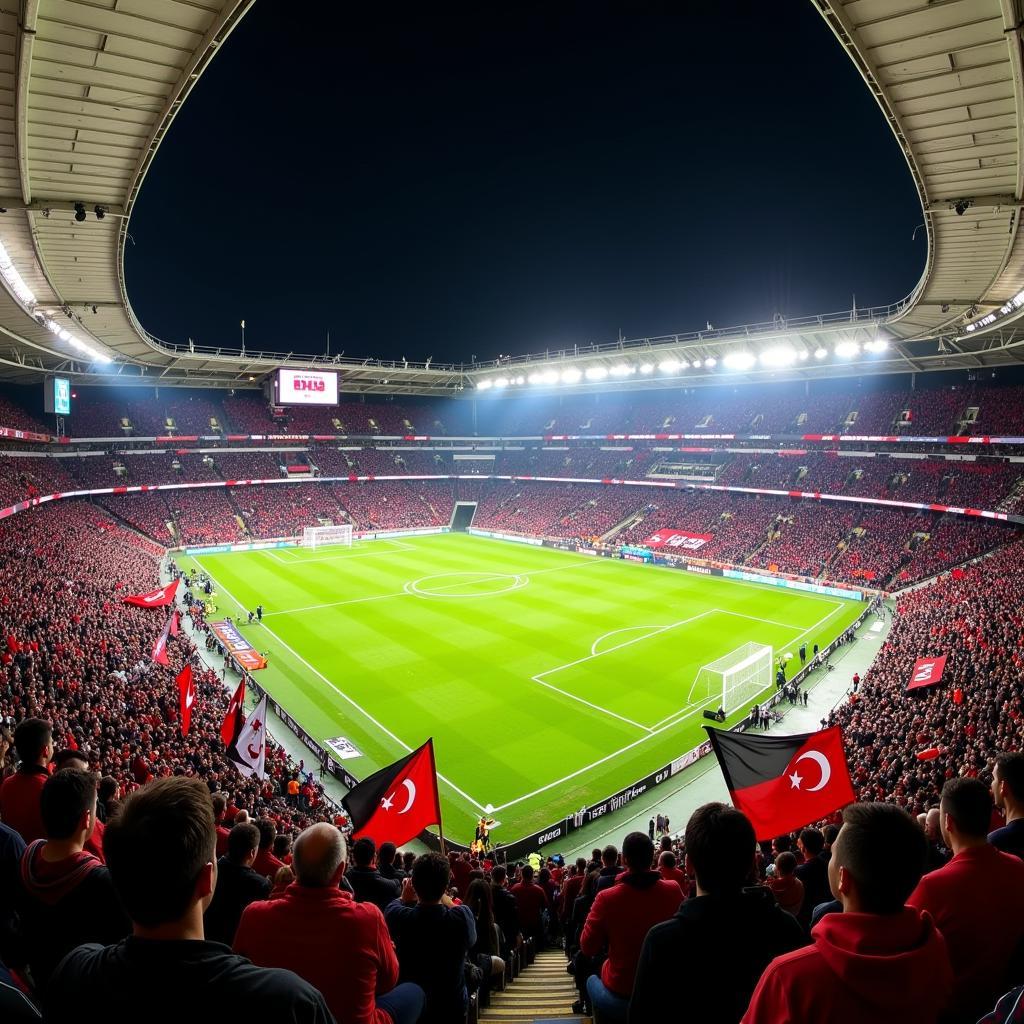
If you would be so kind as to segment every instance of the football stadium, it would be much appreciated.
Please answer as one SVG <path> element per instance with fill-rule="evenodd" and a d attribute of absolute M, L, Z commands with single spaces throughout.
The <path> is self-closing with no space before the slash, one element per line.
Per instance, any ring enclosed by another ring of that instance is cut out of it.
<path fill-rule="evenodd" d="M 552 7 L 479 13 L 289 8 L 275 0 L 21 0 L 0 14 L 3 52 L 0 234 L 0 1020 L 220 1020 L 231 1013 L 323 1024 L 483 1024 L 509 1021 L 633 1024 L 689 1012 L 707 1022 L 1024 1023 L 1024 442 L 1024 60 L 1022 0 L 794 0 L 731 11 Z"/>

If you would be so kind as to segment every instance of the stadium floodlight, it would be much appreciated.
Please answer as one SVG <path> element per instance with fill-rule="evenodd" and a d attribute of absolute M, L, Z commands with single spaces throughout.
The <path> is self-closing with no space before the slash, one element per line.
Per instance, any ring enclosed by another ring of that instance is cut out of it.
<path fill-rule="evenodd" d="M 696 369 L 700 369 L 702 365 L 702 360 L 698 358 L 692 361 L 692 366 Z"/>
<path fill-rule="evenodd" d="M 528 375 L 527 379 L 529 384 L 534 385 L 542 383 L 542 375 L 537 372 L 533 372 Z"/>
<path fill-rule="evenodd" d="M 597 381 L 606 379 L 609 374 L 608 369 L 603 366 L 591 366 L 586 369 L 585 374 L 586 379 L 592 381 Z"/>
<path fill-rule="evenodd" d="M 478 391 L 483 391 L 488 390 L 493 387 L 493 381 L 490 379 L 484 379 L 477 382 L 476 386 Z"/>
<path fill-rule="evenodd" d="M 0 243 L 0 274 L 15 293 L 16 297 L 26 306 L 35 306 L 37 300 L 15 267 L 5 248 Z"/>
<path fill-rule="evenodd" d="M 879 338 L 868 342 L 864 345 L 864 350 L 873 353 L 883 352 L 888 349 L 888 342 L 884 339 Z"/>
<path fill-rule="evenodd" d="M 815 350 L 814 355 L 815 359 L 820 360 L 825 358 L 828 354 L 826 349 L 820 346 Z"/>
<path fill-rule="evenodd" d="M 762 351 L 759 357 L 762 364 L 766 366 L 773 366 L 775 367 L 791 365 L 797 358 L 795 350 L 791 346 L 780 345 Z"/>
<path fill-rule="evenodd" d="M 751 353 L 743 351 L 730 353 L 725 356 L 723 360 L 723 365 L 730 370 L 741 371 L 749 370 L 757 361 L 755 356 Z"/>
<path fill-rule="evenodd" d="M 496 388 L 504 388 L 508 386 L 510 382 L 507 377 L 498 377 L 493 380 L 493 386 Z"/>
<path fill-rule="evenodd" d="M 799 360 L 804 361 L 808 359 L 809 355 L 806 349 L 801 349 L 798 354 Z"/>
<path fill-rule="evenodd" d="M 86 208 L 83 202 L 77 202 L 74 204 L 75 218 L 76 222 L 84 222 L 87 217 Z"/>
<path fill-rule="evenodd" d="M 574 384 L 579 382 L 582 377 L 582 371 L 576 367 L 570 367 L 562 371 L 560 378 L 561 382 L 567 384 Z"/>
<path fill-rule="evenodd" d="M 708 368 L 714 368 L 717 364 L 717 360 L 714 356 L 709 356 L 705 361 L 705 366 Z"/>
<path fill-rule="evenodd" d="M 639 368 L 641 374 L 650 374 L 655 368 L 653 364 L 645 362 L 646 363 L 641 364 Z"/>
<path fill-rule="evenodd" d="M 675 373 L 681 368 L 681 364 L 679 360 L 670 358 L 664 360 L 659 363 L 658 368 L 662 373 Z"/>
<path fill-rule="evenodd" d="M 517 377 L 511 382 L 517 385 L 522 385 L 526 383 L 526 378 L 521 375 Z"/>
<path fill-rule="evenodd" d="M 556 370 L 546 370 L 541 375 L 542 383 L 549 385 L 557 384 L 560 376 Z"/>
<path fill-rule="evenodd" d="M 612 376 L 619 377 L 626 377 L 636 372 L 636 367 L 629 364 L 622 363 L 613 365 L 609 371 Z"/>
<path fill-rule="evenodd" d="M 861 350 L 860 345 L 854 341 L 844 341 L 837 343 L 834 350 L 837 357 L 844 358 L 852 358 L 860 354 Z"/>

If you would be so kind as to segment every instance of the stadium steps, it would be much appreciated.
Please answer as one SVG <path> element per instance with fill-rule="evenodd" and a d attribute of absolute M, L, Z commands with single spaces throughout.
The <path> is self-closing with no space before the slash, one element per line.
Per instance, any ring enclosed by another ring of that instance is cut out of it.
<path fill-rule="evenodd" d="M 572 1014 L 570 1009 L 577 994 L 572 978 L 566 971 L 566 958 L 561 950 L 553 949 L 537 953 L 534 962 L 524 969 L 510 986 L 491 995 L 489 1005 L 479 1009 L 478 1024 L 501 1024 L 555 1020 L 564 1021 L 589 1022 L 589 1018 L 584 1018 Z"/>

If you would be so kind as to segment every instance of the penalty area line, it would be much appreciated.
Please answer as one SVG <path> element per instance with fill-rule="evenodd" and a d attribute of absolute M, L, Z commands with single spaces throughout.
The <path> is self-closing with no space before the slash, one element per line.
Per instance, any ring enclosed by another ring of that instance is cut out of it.
<path fill-rule="evenodd" d="M 267 631 L 278 643 L 311 672 L 359 712 L 378 729 L 406 751 L 410 752 L 415 749 L 394 734 L 325 676 L 268 627 L 264 626 Z M 442 781 L 454 792 L 481 811 L 485 811 L 485 806 L 474 799 L 438 772 L 438 779 Z M 243 612 L 245 607 L 218 581 L 218 588 Z M 216 579 L 203 567 L 211 579 Z"/>

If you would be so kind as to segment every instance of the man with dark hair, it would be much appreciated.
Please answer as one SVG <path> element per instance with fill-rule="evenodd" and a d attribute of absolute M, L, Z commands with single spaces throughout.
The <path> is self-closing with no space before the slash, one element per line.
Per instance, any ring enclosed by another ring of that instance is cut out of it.
<path fill-rule="evenodd" d="M 406 876 L 406 872 L 396 865 L 397 850 L 395 844 L 390 842 L 386 842 L 381 844 L 377 852 L 378 870 L 381 876 L 387 880 L 394 881 L 401 883 Z"/>
<path fill-rule="evenodd" d="M 1002 753 L 996 757 L 993 772 L 992 793 L 996 806 L 1004 813 L 1005 825 L 989 834 L 988 840 L 990 844 L 1003 851 L 1024 859 L 1024 753 Z"/>
<path fill-rule="evenodd" d="M 797 840 L 797 848 L 799 852 L 796 876 L 804 886 L 804 901 L 801 919 L 806 927 L 810 919 L 811 913 L 815 907 L 832 899 L 829 882 L 827 861 L 821 857 L 825 842 L 822 832 L 815 828 L 805 828 L 800 833 Z"/>
<path fill-rule="evenodd" d="M 563 881 L 559 894 L 558 916 L 564 927 L 567 927 L 575 900 L 580 894 L 586 874 L 587 863 L 586 858 L 582 857 L 576 859 L 575 865 L 570 866 L 568 875 Z"/>
<path fill-rule="evenodd" d="M 225 825 L 227 806 L 227 798 L 220 792 L 212 794 L 212 801 L 217 838 L 216 851 L 218 858 L 227 854 L 228 838 L 230 831 Z"/>
<path fill-rule="evenodd" d="M 683 894 L 677 882 L 664 880 L 652 867 L 654 844 L 646 834 L 634 831 L 625 837 L 622 852 L 627 870 L 617 884 L 598 892 L 580 935 L 580 949 L 585 955 L 593 957 L 608 950 L 600 974 L 593 974 L 587 981 L 587 996 L 595 1017 L 600 1023 L 626 1020 L 641 946 L 649 930 L 656 924 L 669 919 L 682 904 Z"/>
<path fill-rule="evenodd" d="M 253 869 L 258 850 L 260 835 L 258 828 L 250 822 L 234 825 L 228 837 L 226 854 L 217 860 L 217 885 L 212 899 L 204 914 L 204 929 L 207 940 L 232 945 L 242 913 L 249 904 L 270 897 L 271 882 Z"/>
<path fill-rule="evenodd" d="M 760 975 L 773 957 L 800 947 L 804 933 L 795 919 L 777 906 L 771 892 L 760 886 L 751 886 L 757 844 L 753 826 L 742 813 L 721 803 L 709 803 L 696 810 L 685 827 L 686 868 L 696 877 L 697 897 L 683 903 L 673 918 L 655 926 L 648 933 L 641 950 L 629 1012 L 629 1024 L 646 1024 L 659 1018 L 679 997 L 679 970 L 683 965 L 691 978 L 714 979 L 727 963 L 728 985 L 696 984 L 686 991 L 687 1015 L 704 1024 L 735 1024 L 744 1011 Z"/>
<path fill-rule="evenodd" d="M 68 768 L 89 773 L 90 765 L 88 757 L 80 751 L 65 749 L 54 754 L 53 761 L 56 772 Z M 99 794 L 97 788 L 97 813 L 93 831 L 86 843 L 85 850 L 103 862 L 104 858 L 102 847 L 105 826 L 100 817 L 99 810 Z"/>
<path fill-rule="evenodd" d="M 522 880 L 511 887 L 511 894 L 516 900 L 519 924 L 519 929 L 525 937 L 534 939 L 538 949 L 543 946 L 544 932 L 543 915 L 545 910 L 550 910 L 550 900 L 547 891 L 534 881 L 534 868 L 526 864 L 522 870 Z"/>
<path fill-rule="evenodd" d="M 1020 979 L 1007 976 L 1024 939 L 1024 861 L 1000 851 L 986 841 L 993 807 L 990 790 L 978 779 L 956 778 L 946 781 L 940 798 L 940 824 L 945 845 L 954 853 L 950 863 L 924 876 L 908 900 L 909 905 L 929 912 L 946 940 L 955 978 L 951 1013 L 957 1018 L 975 1020 L 994 1005 L 1001 994 Z"/>
<path fill-rule="evenodd" d="M 320 993 L 289 971 L 258 968 L 222 945 L 204 940 L 203 913 L 212 898 L 217 875 L 214 857 L 216 835 L 209 791 L 200 780 L 174 776 L 151 781 L 128 797 L 106 831 L 105 850 L 114 887 L 133 923 L 133 935 L 112 946 L 83 945 L 72 951 L 57 968 L 43 1001 L 47 1024 L 75 1024 L 95 1007 L 105 1024 L 137 1024 L 141 1017 L 171 1021 L 247 1019 L 286 1021 L 290 1024 L 329 1024 L 333 1020 Z"/>
<path fill-rule="evenodd" d="M 14 745 L 20 761 L 16 772 L 6 778 L 0 786 L 0 819 L 19 834 L 26 843 L 44 838 L 46 834 L 40 808 L 41 791 L 49 775 L 47 767 L 54 751 L 51 724 L 40 718 L 29 718 L 22 721 L 14 731 Z"/>
<path fill-rule="evenodd" d="M 619 850 L 613 845 L 609 844 L 601 851 L 600 858 L 601 866 L 597 883 L 598 892 L 615 884 L 623 869 L 619 862 Z"/>
<path fill-rule="evenodd" d="M 501 954 L 502 958 L 508 960 L 512 949 L 516 946 L 520 934 L 517 902 L 507 885 L 507 868 L 503 865 L 495 865 L 491 872 L 491 889 L 495 921 L 502 933 L 502 943 Z"/>
<path fill-rule="evenodd" d="M 260 965 L 289 968 L 320 990 L 339 1024 L 415 1024 L 423 1007 L 424 993 L 416 984 L 398 984 L 399 966 L 382 913 L 373 903 L 357 903 L 350 894 L 337 888 L 346 866 L 346 843 L 339 830 L 326 823 L 317 823 L 301 833 L 294 844 L 293 859 L 295 880 L 278 899 L 250 904 L 244 912 L 233 943 L 236 951 Z"/>
<path fill-rule="evenodd" d="M 403 882 L 401 897 L 390 904 L 385 911 L 385 919 L 397 949 L 400 981 L 417 984 L 427 994 L 420 1024 L 449 1024 L 463 1019 L 468 1003 L 463 967 L 468 950 L 478 941 L 473 913 L 467 905 L 455 905 L 447 893 L 452 873 L 448 860 L 440 853 L 426 853 L 416 859 L 410 877 Z"/>
<path fill-rule="evenodd" d="M 349 866 L 345 876 L 352 887 L 357 902 L 374 904 L 383 911 L 393 901 L 398 898 L 401 892 L 401 882 L 395 879 L 386 879 L 376 868 L 376 846 L 372 838 L 364 837 L 355 841 L 352 845 L 351 853 L 353 863 Z"/>
<path fill-rule="evenodd" d="M 762 975 L 743 1020 L 743 1024 L 776 1024 L 783 1021 L 826 1021 L 830 1024 L 906 1024 L 933 1024 L 946 1006 L 953 981 L 945 943 L 929 916 L 905 905 L 906 899 L 921 877 L 925 860 L 925 839 L 917 823 L 898 807 L 881 803 L 854 803 L 844 810 L 844 823 L 833 846 L 828 869 L 831 887 L 844 912 L 826 915 L 812 930 L 813 944 L 775 958 Z"/>
<path fill-rule="evenodd" d="M 43 786 L 40 803 L 47 839 L 29 843 L 20 862 L 21 897 L 19 906 L 24 952 L 36 987 L 44 988 L 57 965 L 67 952 L 84 942 L 115 942 L 129 933 L 130 923 L 118 903 L 107 869 L 84 847 L 95 826 L 96 782 L 94 775 L 69 768 L 50 777 Z"/>
<path fill-rule="evenodd" d="M 258 851 L 256 858 L 252 865 L 253 870 L 273 882 L 278 870 L 283 866 L 283 862 L 273 855 L 273 846 L 277 833 L 276 825 L 270 818 L 261 818 L 255 823 L 260 835 Z"/>

